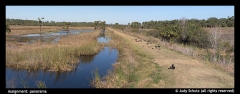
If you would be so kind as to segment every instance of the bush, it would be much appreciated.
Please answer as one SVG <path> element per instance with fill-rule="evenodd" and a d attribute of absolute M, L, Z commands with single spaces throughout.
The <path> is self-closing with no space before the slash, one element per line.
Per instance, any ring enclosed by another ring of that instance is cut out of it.
<path fill-rule="evenodd" d="M 6 32 L 10 33 L 11 32 L 10 28 L 8 24 L 6 24 Z"/>

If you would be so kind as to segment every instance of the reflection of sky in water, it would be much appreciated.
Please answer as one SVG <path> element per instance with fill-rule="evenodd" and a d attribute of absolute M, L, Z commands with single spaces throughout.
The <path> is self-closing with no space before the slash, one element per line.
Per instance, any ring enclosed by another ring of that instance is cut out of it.
<path fill-rule="evenodd" d="M 44 81 L 48 89 L 49 88 L 90 88 L 89 84 L 92 79 L 93 73 L 95 68 L 97 68 L 100 75 L 102 77 L 108 73 L 106 72 L 112 68 L 112 64 L 117 61 L 118 55 L 118 51 L 115 49 L 111 49 L 107 47 L 106 47 L 102 50 L 96 55 L 91 58 L 87 58 L 93 60 L 80 60 L 79 64 L 78 62 L 78 66 L 75 70 L 68 72 L 52 72 L 48 71 L 44 72 L 45 71 L 28 72 L 25 70 L 18 71 L 10 69 L 11 68 L 6 68 L 6 82 L 8 82 L 12 79 L 15 79 L 15 83 L 18 84 L 17 87 L 24 87 L 21 85 L 21 79 L 22 79 L 29 84 L 30 87 L 36 87 L 35 83 L 39 80 Z"/>
<path fill-rule="evenodd" d="M 82 32 L 89 32 L 93 30 L 70 30 L 69 32 L 65 31 L 52 32 L 46 33 L 41 34 L 41 36 L 46 36 L 57 35 L 61 35 L 74 34 L 78 34 Z M 27 34 L 25 35 L 21 35 L 24 36 L 30 36 L 28 37 L 40 36 L 40 34 Z"/>
<path fill-rule="evenodd" d="M 108 43 L 110 40 L 110 38 L 106 37 L 101 37 L 97 38 L 98 42 L 103 43 Z"/>

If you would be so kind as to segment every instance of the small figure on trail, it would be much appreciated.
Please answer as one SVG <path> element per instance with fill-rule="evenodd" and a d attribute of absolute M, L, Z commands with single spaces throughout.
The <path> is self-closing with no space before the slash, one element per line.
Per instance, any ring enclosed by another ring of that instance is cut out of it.
<path fill-rule="evenodd" d="M 175 67 L 174 64 L 173 64 L 167 69 L 173 69 L 174 71 Z"/>

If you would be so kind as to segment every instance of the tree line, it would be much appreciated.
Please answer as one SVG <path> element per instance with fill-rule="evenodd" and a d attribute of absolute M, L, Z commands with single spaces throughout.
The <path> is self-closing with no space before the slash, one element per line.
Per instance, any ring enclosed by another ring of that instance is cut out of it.
<path fill-rule="evenodd" d="M 226 18 L 221 18 L 219 19 L 215 17 L 211 17 L 206 20 L 204 19 L 200 20 L 196 19 L 188 19 L 188 22 L 192 24 L 198 25 L 200 27 L 205 28 L 222 27 L 234 27 L 234 16 Z M 181 21 L 178 19 L 174 19 L 176 20 L 164 21 L 156 21 L 150 20 L 152 21 L 146 21 L 141 23 L 137 22 L 128 23 L 128 26 L 134 28 L 152 29 L 157 29 L 159 27 L 172 25 L 177 24 Z"/>
<path fill-rule="evenodd" d="M 210 40 L 211 37 L 207 31 L 202 28 L 208 28 L 227 27 L 234 27 L 234 16 L 226 18 L 221 18 L 219 19 L 215 17 L 211 17 L 206 20 L 190 19 L 184 18 L 184 17 L 178 20 L 179 19 L 168 21 L 152 21 L 154 20 L 149 21 L 141 22 L 143 23 L 137 22 L 132 22 L 127 24 L 129 25 L 120 25 L 117 23 L 116 23 L 110 27 L 116 28 L 122 30 L 127 29 L 125 28 L 132 29 L 131 32 L 139 33 L 144 34 L 148 36 L 153 36 L 162 40 L 163 41 L 165 41 L 179 43 L 186 45 L 190 45 L 202 48 L 217 48 L 212 46 L 213 42 L 211 41 Z M 150 29 L 150 31 L 145 31 L 141 29 Z"/>
<path fill-rule="evenodd" d="M 42 21 L 43 25 L 46 26 L 64 26 L 69 23 L 70 24 L 72 25 L 70 26 L 74 26 L 89 27 L 94 27 L 95 23 L 93 22 L 67 22 L 63 21 L 63 22 L 47 21 Z M 6 21 L 7 24 L 10 25 L 15 25 L 30 26 L 39 26 L 39 19 L 37 20 L 29 20 L 25 19 L 27 20 L 19 19 L 11 19 L 7 18 Z"/>
<path fill-rule="evenodd" d="M 131 32 L 141 34 L 148 36 L 153 36 L 156 38 L 160 39 L 160 40 L 169 42 L 170 44 L 174 43 L 186 45 L 199 48 L 203 48 L 207 50 L 203 57 L 205 57 L 204 59 L 208 60 L 212 62 L 221 62 L 225 65 L 225 62 L 231 62 L 232 64 L 232 54 L 234 51 L 234 45 L 230 45 L 230 41 L 227 41 L 223 39 L 224 35 L 222 35 L 222 31 L 220 27 L 234 27 L 234 16 L 230 17 L 217 19 L 216 17 L 211 17 L 206 20 L 189 19 L 182 17 L 184 18 L 168 21 L 146 21 L 141 23 L 139 22 L 133 22 L 129 23 L 126 25 L 120 25 L 116 23 L 110 27 L 112 27 L 123 31 L 124 32 Z M 211 31 L 206 31 L 205 27 L 206 28 L 210 28 Z M 125 31 L 124 29 L 129 29 Z M 148 29 L 149 30 L 144 30 L 144 29 Z"/>

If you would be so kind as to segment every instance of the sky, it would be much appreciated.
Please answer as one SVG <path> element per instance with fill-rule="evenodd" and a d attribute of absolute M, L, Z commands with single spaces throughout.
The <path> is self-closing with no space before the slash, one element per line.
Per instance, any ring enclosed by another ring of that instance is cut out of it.
<path fill-rule="evenodd" d="M 15 19 L 34 20 L 38 20 L 38 18 L 44 18 L 44 21 L 67 22 L 87 22 L 102 21 L 106 21 L 107 24 L 114 24 L 116 23 L 121 24 L 125 24 L 125 25 L 132 22 L 141 22 L 154 20 L 152 21 L 160 21 L 169 20 L 182 19 L 180 18 L 184 17 L 187 19 L 197 19 L 201 20 L 204 19 L 206 20 L 211 17 L 221 18 L 225 18 L 229 17 L 234 16 L 234 6 L 229 6 L 223 5 L 225 6 L 6 6 L 6 18 Z"/>

